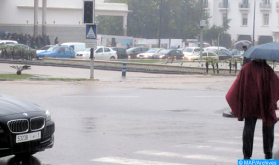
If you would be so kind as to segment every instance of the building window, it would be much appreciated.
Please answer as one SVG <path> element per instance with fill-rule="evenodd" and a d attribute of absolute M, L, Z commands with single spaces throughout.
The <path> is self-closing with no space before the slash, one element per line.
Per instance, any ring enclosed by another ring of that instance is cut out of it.
<path fill-rule="evenodd" d="M 248 23 L 248 18 L 247 14 L 243 14 L 242 17 L 242 25 L 247 25 Z"/>
<path fill-rule="evenodd" d="M 266 4 L 270 4 L 270 0 L 264 0 L 265 5 Z"/>
<path fill-rule="evenodd" d="M 223 6 L 224 8 L 228 8 L 228 0 L 223 0 Z"/>
<path fill-rule="evenodd" d="M 242 7 L 248 8 L 248 3 L 249 5 L 248 0 L 243 0 L 242 5 L 244 6 Z"/>
<path fill-rule="evenodd" d="M 269 14 L 264 14 L 264 23 L 263 21 L 264 25 L 269 25 Z"/>

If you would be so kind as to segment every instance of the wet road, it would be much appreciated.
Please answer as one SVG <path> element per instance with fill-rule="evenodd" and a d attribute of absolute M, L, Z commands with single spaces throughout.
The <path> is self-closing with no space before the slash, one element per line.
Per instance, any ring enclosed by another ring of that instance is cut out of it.
<path fill-rule="evenodd" d="M 56 124 L 55 143 L 53 148 L 36 154 L 30 160 L 23 160 L 21 164 L 62 165 L 74 165 L 78 164 L 85 165 L 109 165 L 117 164 L 150 165 L 215 164 L 236 164 L 238 158 L 242 158 L 241 147 L 241 139 L 243 123 L 230 118 L 223 118 L 222 113 L 228 106 L 224 97 L 235 77 L 217 77 L 198 75 L 162 75 L 138 73 L 127 73 L 127 78 L 123 79 L 120 72 L 104 71 L 96 71 L 96 77 L 100 81 L 86 82 L 18 81 L 2 81 L 0 87 L 0 93 L 16 96 L 38 104 L 50 110 L 52 117 Z M 31 70 L 24 73 L 58 77 L 77 77 L 82 78 L 89 76 L 89 70 L 83 69 L 60 68 L 32 66 Z M 255 136 L 253 158 L 264 158 L 262 151 L 261 128 L 261 122 L 258 120 Z M 0 165 L 15 164 L 21 161 L 12 156 L 0 158 Z M 1 64 L 0 69 L 2 73 L 14 72 Z M 278 142 L 279 134 L 275 134 L 275 146 Z M 275 133 L 279 128 L 275 127 Z"/>

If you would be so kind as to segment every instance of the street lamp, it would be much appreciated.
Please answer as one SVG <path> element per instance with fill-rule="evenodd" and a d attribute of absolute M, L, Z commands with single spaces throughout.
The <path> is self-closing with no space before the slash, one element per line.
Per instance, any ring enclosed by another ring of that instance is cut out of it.
<path fill-rule="evenodd" d="M 161 17 L 162 13 L 161 10 L 162 4 L 162 0 L 161 1 L 160 6 L 159 11 L 160 9 L 160 17 L 159 30 L 159 48 L 161 48 Z"/>
<path fill-rule="evenodd" d="M 205 21 L 203 19 L 203 0 L 201 0 L 201 14 L 200 29 L 200 63 L 202 60 L 202 56 L 203 42 L 203 28 L 205 24 Z"/>
<path fill-rule="evenodd" d="M 252 43 L 254 47 L 255 46 L 255 42 L 254 44 L 255 41 L 255 37 L 254 39 L 255 35 L 255 18 L 256 4 L 256 0 L 254 0 L 254 12 L 253 25 L 253 39 Z"/>

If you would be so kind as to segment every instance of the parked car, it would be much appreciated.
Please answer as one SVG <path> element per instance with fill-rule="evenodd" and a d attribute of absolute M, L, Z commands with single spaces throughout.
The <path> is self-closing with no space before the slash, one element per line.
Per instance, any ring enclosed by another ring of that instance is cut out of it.
<path fill-rule="evenodd" d="M 219 46 L 212 46 L 204 48 L 205 51 L 214 51 L 212 52 L 219 50 L 220 50 L 228 54 L 230 53 L 230 51 L 224 47 L 219 47 L 221 46 L 217 47 Z"/>
<path fill-rule="evenodd" d="M 38 53 L 38 58 L 41 59 L 46 57 L 59 58 L 75 58 L 75 54 L 74 50 L 70 47 L 62 46 L 55 46 L 48 49 L 48 50 L 44 52 Z"/>
<path fill-rule="evenodd" d="M 155 59 L 183 59 L 184 55 L 182 52 L 183 51 L 171 49 L 165 49 L 163 50 L 162 50 L 157 53 L 153 54 L 152 58 Z"/>
<path fill-rule="evenodd" d="M 4 58 L 21 59 L 31 60 L 35 58 L 36 59 L 39 57 L 36 54 L 36 50 L 26 45 L 22 44 L 7 44 L 6 46 L 6 50 L 2 52 L 1 51 L 1 56 Z"/>
<path fill-rule="evenodd" d="M 232 58 L 232 57 L 228 52 L 220 50 L 215 50 L 217 51 L 213 51 L 219 56 L 219 60 L 224 60 Z"/>
<path fill-rule="evenodd" d="M 96 50 L 95 51 L 94 55 L 94 59 L 99 60 L 110 60 L 117 59 L 117 52 L 112 49 L 113 48 L 98 46 Z"/>
<path fill-rule="evenodd" d="M 47 51 L 49 48 L 53 47 L 53 45 L 47 45 L 43 47 L 36 50 L 36 52 L 37 54 L 43 52 Z"/>
<path fill-rule="evenodd" d="M 30 156 L 40 151 L 44 151 L 45 149 L 52 148 L 54 144 L 54 140 L 55 124 L 51 119 L 51 115 L 49 111 L 35 104 L 10 96 L 1 94 L 0 97 L 0 140 L 0 144 L 1 148 L 0 153 L 0 157 L 2 157 L 10 155 L 23 156 L 25 157 Z"/>
<path fill-rule="evenodd" d="M 82 51 L 76 52 L 75 57 L 78 58 L 89 58 L 90 56 L 90 49 L 92 48 L 87 48 L 83 50 Z"/>
<path fill-rule="evenodd" d="M 147 51 L 148 52 L 138 54 L 137 57 L 137 58 L 142 59 L 151 59 L 153 54 L 160 52 L 160 51 L 164 49 L 162 48 L 153 48 Z"/>
<path fill-rule="evenodd" d="M 110 48 L 115 51 L 116 51 L 117 55 L 117 59 L 128 59 L 128 53 L 127 53 L 125 48 L 113 47 Z"/>
<path fill-rule="evenodd" d="M 75 52 L 78 52 L 86 49 L 86 47 L 85 43 L 73 42 L 69 42 L 65 43 L 62 43 L 61 46 L 71 47 Z"/>
<path fill-rule="evenodd" d="M 234 59 L 238 59 L 243 60 L 244 56 L 243 58 L 244 51 L 237 51 L 234 53 L 232 53 L 232 58 Z"/>
<path fill-rule="evenodd" d="M 114 49 L 108 47 L 98 46 L 97 49 L 94 50 L 94 59 L 99 60 L 104 60 L 117 59 L 117 52 L 113 50 Z M 89 59 L 90 57 L 90 49 L 92 48 L 88 48 L 80 52 L 77 52 L 76 57 L 77 58 L 82 58 Z"/>
<path fill-rule="evenodd" d="M 134 48 L 130 48 L 126 50 L 126 51 L 131 59 L 136 59 L 138 54 L 141 53 L 143 53 L 149 50 L 148 48 L 144 47 L 132 47 Z"/>
<path fill-rule="evenodd" d="M 18 44 L 18 42 L 13 40 L 0 40 L 0 47 L 1 45 L 12 44 Z"/>
<path fill-rule="evenodd" d="M 191 56 L 192 55 L 196 52 L 200 52 L 200 47 L 184 47 L 186 48 L 182 49 L 182 51 L 184 55 L 185 58 L 187 58 L 187 56 Z M 204 49 L 201 50 L 204 51 Z"/>
<path fill-rule="evenodd" d="M 203 53 L 202 51 L 202 59 L 206 58 L 204 57 L 209 57 L 219 60 L 219 57 L 216 53 L 208 51 L 204 51 Z M 194 53 L 192 56 L 188 56 L 187 58 L 189 61 L 200 60 L 200 52 L 198 52 Z"/>

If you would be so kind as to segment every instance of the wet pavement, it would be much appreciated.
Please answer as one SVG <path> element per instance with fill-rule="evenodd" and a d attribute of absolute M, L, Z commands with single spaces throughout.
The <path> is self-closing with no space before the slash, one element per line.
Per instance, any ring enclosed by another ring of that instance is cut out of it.
<path fill-rule="evenodd" d="M 111 165 L 115 164 L 148 165 L 180 165 L 184 164 L 211 165 L 236 164 L 237 160 L 242 158 L 242 144 L 241 139 L 244 122 L 239 122 L 234 118 L 223 118 L 222 112 L 229 109 L 225 99 L 225 95 L 236 77 L 234 76 L 179 75 L 135 73 L 128 72 L 126 78 L 121 78 L 121 72 L 95 70 L 95 77 L 99 81 L 91 81 L 75 82 L 22 80 L 18 81 L 0 81 L 0 93 L 16 96 L 43 106 L 50 111 L 56 124 L 55 143 L 53 148 L 36 154 L 28 160 L 23 160 L 21 164 L 62 165 L 74 165 L 78 164 L 87 165 Z M 27 74 L 33 74 L 44 77 L 88 78 L 90 73 L 89 69 L 79 69 L 58 67 L 32 66 L 30 70 L 22 71 Z M 264 155 L 262 150 L 261 123 L 259 119 L 256 129 L 253 158 L 263 159 Z M 21 161 L 12 156 L 0 158 L 0 165 L 17 164 Z M 0 64 L 0 73 L 15 73 L 15 69 L 9 68 L 10 64 Z M 279 134 L 275 134 L 275 147 L 278 143 Z M 275 127 L 275 133 L 279 128 Z"/>

